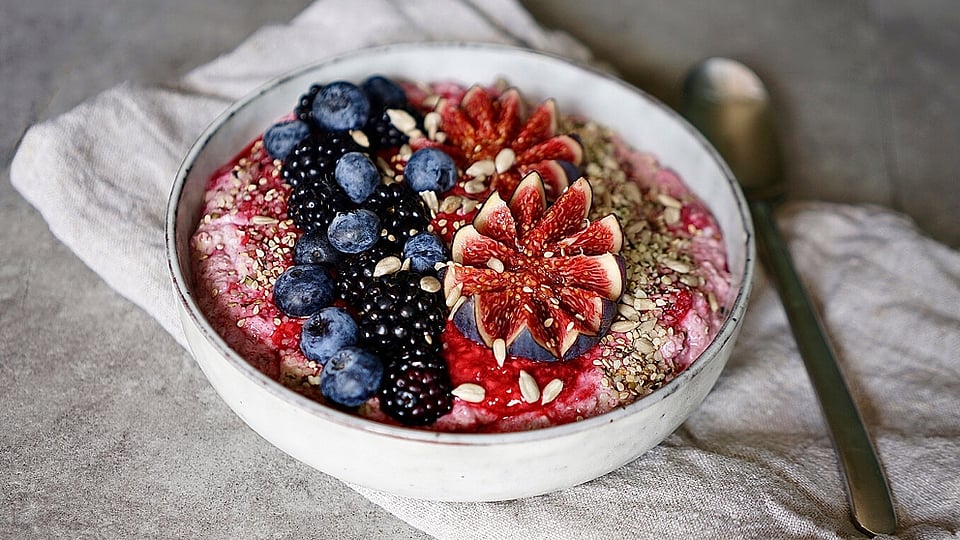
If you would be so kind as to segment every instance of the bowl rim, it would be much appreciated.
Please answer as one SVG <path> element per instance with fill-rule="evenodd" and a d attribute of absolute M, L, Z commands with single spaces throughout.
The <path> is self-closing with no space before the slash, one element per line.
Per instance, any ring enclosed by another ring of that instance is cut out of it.
<path fill-rule="evenodd" d="M 438 41 L 387 44 L 353 50 L 298 68 L 268 81 L 234 102 L 208 125 L 192 145 L 178 169 L 167 203 L 165 238 L 167 264 L 182 314 L 186 313 L 205 339 L 228 364 L 284 404 L 300 409 L 319 419 L 378 435 L 415 442 L 428 442 L 448 445 L 475 446 L 521 444 L 568 436 L 619 420 L 653 406 L 679 390 L 687 382 L 702 372 L 704 368 L 736 334 L 750 296 L 755 264 L 755 238 L 748 205 L 737 180 L 721 156 L 702 134 L 679 114 L 648 93 L 615 76 L 582 62 L 552 53 L 511 45 L 457 41 Z M 467 52 L 480 50 L 488 53 L 530 57 L 539 61 L 565 64 L 620 86 L 660 109 L 680 125 L 718 165 L 734 197 L 743 230 L 745 247 L 743 275 L 729 313 L 711 343 L 679 376 L 647 396 L 599 415 L 569 423 L 522 431 L 489 433 L 428 431 L 424 429 L 386 424 L 335 409 L 299 394 L 261 372 L 229 346 L 206 319 L 186 285 L 188 281 L 181 271 L 176 246 L 176 226 L 180 199 L 185 183 L 194 163 L 210 141 L 236 113 L 270 90 L 308 72 L 340 63 L 354 61 L 389 51 L 405 54 L 422 54 L 443 49 L 461 49 Z"/>

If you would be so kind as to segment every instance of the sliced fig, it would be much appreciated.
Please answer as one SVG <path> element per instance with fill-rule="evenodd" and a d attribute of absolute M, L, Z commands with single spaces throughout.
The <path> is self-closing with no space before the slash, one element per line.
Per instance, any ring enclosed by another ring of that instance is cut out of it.
<path fill-rule="evenodd" d="M 580 163 L 582 159 L 582 148 L 579 142 L 569 136 L 563 135 L 549 138 L 537 143 L 517 154 L 518 160 L 529 163 L 536 159 L 542 159 L 547 156 L 552 160 L 561 160 L 576 164 Z"/>
<path fill-rule="evenodd" d="M 515 88 L 510 88 L 503 92 L 499 98 L 500 108 L 500 117 L 498 121 L 497 128 L 498 132 L 504 134 L 506 140 L 512 140 L 522 127 L 522 120 L 524 113 L 524 104 L 519 92 Z"/>
<path fill-rule="evenodd" d="M 461 228 L 453 238 L 452 263 L 445 271 L 443 287 L 450 306 L 461 296 L 467 298 L 454 317 L 454 322 L 465 336 L 492 347 L 497 340 L 504 340 L 509 354 L 541 361 L 563 360 L 577 356 L 594 345 L 608 329 L 624 284 L 623 262 L 618 254 L 622 244 L 622 233 L 614 215 L 587 226 L 587 219 L 592 199 L 589 182 L 578 180 L 550 206 L 546 205 L 544 185 L 539 174 L 532 173 L 523 179 L 507 204 L 496 191 L 491 194 L 472 224 Z"/>
<path fill-rule="evenodd" d="M 522 240 L 523 247 L 527 249 L 542 250 L 546 244 L 553 243 L 578 232 L 584 229 L 586 221 L 592 201 L 592 189 L 586 179 L 581 178 L 572 185 L 549 207 L 544 215 Z"/>
<path fill-rule="evenodd" d="M 518 91 L 512 88 L 496 95 L 478 85 L 469 89 L 458 103 L 445 99 L 439 100 L 435 110 L 440 114 L 440 129 L 446 136 L 442 139 L 432 140 L 423 136 L 410 142 L 412 148 L 418 149 L 430 146 L 439 148 L 452 157 L 460 169 L 466 171 L 476 162 L 489 160 L 497 163 L 496 171 L 482 178 L 489 189 L 497 190 L 504 199 L 509 198 L 523 177 L 534 170 L 543 176 L 548 201 L 559 196 L 574 178 L 568 176 L 567 170 L 576 168 L 582 160 L 583 150 L 579 141 L 573 136 L 556 134 L 557 116 L 556 103 L 552 100 L 543 101 L 528 117 L 524 119 L 524 103 Z"/>
<path fill-rule="evenodd" d="M 541 218 L 547 207 L 544 183 L 538 173 L 534 172 L 527 175 L 514 192 L 509 201 L 510 210 L 524 229 L 518 232 L 522 235 L 527 234 L 530 226 Z"/>
<path fill-rule="evenodd" d="M 516 139 L 515 151 L 523 151 L 529 148 L 538 142 L 550 138 L 555 134 L 557 121 L 557 112 L 555 100 L 549 99 L 539 105 L 530 116 Z"/>
<path fill-rule="evenodd" d="M 543 180 L 545 192 L 549 200 L 553 200 L 567 188 L 571 180 L 566 171 L 558 160 L 546 160 L 522 165 L 516 174 L 516 178 L 533 172 L 539 173 Z M 498 182 L 502 189 L 508 189 L 511 184 L 515 183 L 515 178 L 509 178 L 505 174 L 498 177 Z"/>
<path fill-rule="evenodd" d="M 614 214 L 610 214 L 600 220 L 592 222 L 582 231 L 578 234 L 567 238 L 555 244 L 553 251 L 563 251 L 567 254 L 575 254 L 594 255 L 609 252 L 617 253 L 621 250 L 623 242 L 623 234 L 619 221 Z"/>
<path fill-rule="evenodd" d="M 493 192 L 475 216 L 473 224 L 479 233 L 505 243 L 512 244 L 516 241 L 517 233 L 516 221 L 510 208 L 497 192 Z"/>
<path fill-rule="evenodd" d="M 609 330 L 610 325 L 616 313 L 616 302 L 605 299 L 601 300 L 602 308 L 600 315 L 601 325 L 594 334 L 577 334 L 575 339 L 565 352 L 562 357 L 558 357 L 535 338 L 529 328 L 523 327 L 514 340 L 507 346 L 506 351 L 509 356 L 524 358 L 540 362 L 551 362 L 575 358 L 585 353 L 595 346 L 599 341 Z M 478 331 L 476 321 L 476 311 L 473 296 L 465 301 L 454 315 L 453 322 L 459 331 L 467 338 L 480 343 L 484 342 Z M 562 323 L 550 320 L 550 325 L 567 323 Z"/>
<path fill-rule="evenodd" d="M 472 224 L 462 227 L 454 237 L 451 248 L 454 259 L 468 266 L 485 266 L 493 257 L 502 262 L 513 256 L 514 250 L 498 240 L 482 234 Z"/>

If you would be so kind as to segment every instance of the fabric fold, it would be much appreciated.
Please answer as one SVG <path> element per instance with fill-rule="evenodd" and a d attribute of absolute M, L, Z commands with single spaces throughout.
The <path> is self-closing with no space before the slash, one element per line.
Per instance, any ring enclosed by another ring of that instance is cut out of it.
<path fill-rule="evenodd" d="M 358 48 L 401 41 L 452 40 L 518 44 L 589 62 L 589 51 L 565 34 L 544 30 L 513 0 L 318 0 L 288 24 L 264 27 L 235 49 L 163 89 L 127 83 L 100 94 L 66 114 L 33 126 L 25 135 L 10 167 L 13 186 L 42 214 L 54 235 L 118 292 L 151 314 L 184 346 L 165 260 L 164 233 L 166 202 L 176 172 L 194 139 L 230 102 L 294 68 Z M 500 503 L 443 503 L 406 499 L 356 487 L 364 496 L 414 526 L 440 538 L 652 538 L 667 537 L 846 538 L 860 535 L 852 525 L 833 451 L 775 291 L 760 271 L 740 339 L 724 374 L 698 411 L 666 441 L 634 462 L 592 482 L 550 495 Z M 921 235 L 908 219 L 879 207 L 811 203 L 790 205 L 781 212 L 781 221 L 800 271 L 820 309 L 890 477 L 905 538 L 939 538 L 960 531 L 960 481 L 952 471 L 960 469 L 960 395 L 958 391 L 960 335 L 960 254 Z"/>

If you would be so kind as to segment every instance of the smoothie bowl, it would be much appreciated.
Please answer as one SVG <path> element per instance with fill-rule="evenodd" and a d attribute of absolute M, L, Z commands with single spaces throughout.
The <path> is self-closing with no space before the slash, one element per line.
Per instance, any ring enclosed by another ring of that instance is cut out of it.
<path fill-rule="evenodd" d="M 717 153 L 688 125 L 668 108 L 619 80 L 551 56 L 515 48 L 469 44 L 409 44 L 359 51 L 299 71 L 269 84 L 231 107 L 203 133 L 184 161 L 170 197 L 167 227 L 168 257 L 184 330 L 195 358 L 217 392 L 246 423 L 274 445 L 307 464 L 346 481 L 405 496 L 458 501 L 501 500 L 541 494 L 591 480 L 634 459 L 664 439 L 697 408 L 716 381 L 731 352 L 748 299 L 754 258 L 753 236 L 742 194 Z"/>

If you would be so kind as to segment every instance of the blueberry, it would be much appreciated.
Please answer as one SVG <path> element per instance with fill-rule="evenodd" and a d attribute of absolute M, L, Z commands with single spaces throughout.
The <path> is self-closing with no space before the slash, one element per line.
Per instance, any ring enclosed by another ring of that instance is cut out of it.
<path fill-rule="evenodd" d="M 365 92 L 370 102 L 375 108 L 384 107 L 397 107 L 406 103 L 407 99 L 406 95 L 403 89 L 393 81 L 381 75 L 374 75 L 365 80 L 361 85 L 362 90 Z"/>
<path fill-rule="evenodd" d="M 411 260 L 411 269 L 416 272 L 425 273 L 433 273 L 436 262 L 446 262 L 446 256 L 444 247 L 442 241 L 434 234 L 427 232 L 421 232 L 409 238 L 405 243 L 403 249 L 403 257 Z"/>
<path fill-rule="evenodd" d="M 374 245 L 378 241 L 380 230 L 380 220 L 373 211 L 363 209 L 338 214 L 331 222 L 327 232 L 329 242 L 334 248 L 343 253 L 353 254 L 365 251 Z"/>
<path fill-rule="evenodd" d="M 414 152 L 406 164 L 403 175 L 406 181 L 414 191 L 419 192 L 426 191 L 445 192 L 453 187 L 457 178 L 457 170 L 452 158 L 442 151 L 435 148 L 425 148 Z"/>
<path fill-rule="evenodd" d="M 328 274 L 325 268 L 319 265 L 306 264 L 292 266 L 278 277 L 274 285 L 273 295 L 275 304 L 285 314 L 292 317 L 306 317 L 330 305 L 334 297 L 334 282 Z"/>
<path fill-rule="evenodd" d="M 328 242 L 326 231 L 321 228 L 315 228 L 303 234 L 297 242 L 295 247 L 294 256 L 294 264 L 321 264 L 332 265 L 338 263 L 341 259 L 341 254 Z"/>
<path fill-rule="evenodd" d="M 368 120 L 370 109 L 370 104 L 363 91 L 354 84 L 344 81 L 336 81 L 325 86 L 315 98 L 312 111 L 315 120 L 323 127 L 332 131 L 341 131 L 362 128 Z"/>
<path fill-rule="evenodd" d="M 357 347 L 347 347 L 340 350 L 330 358 L 322 370 L 320 378 L 320 389 L 325 398 L 344 407 L 358 407 L 375 394 L 380 385 L 384 370 L 383 364 L 379 358 L 373 354 Z"/>
<path fill-rule="evenodd" d="M 350 315 L 341 308 L 329 307 L 321 310 L 310 317 L 303 325 L 300 343 L 300 349 L 307 358 L 323 365 L 327 362 L 329 358 L 342 348 L 356 344 L 358 336 L 358 325 Z"/>
<path fill-rule="evenodd" d="M 363 152 L 349 152 L 340 157 L 336 164 L 335 171 L 335 179 L 338 184 L 353 202 L 359 204 L 365 201 L 373 192 L 380 183 L 380 174 L 376 164 Z"/>
<path fill-rule="evenodd" d="M 271 158 L 284 160 L 297 144 L 310 134 L 309 126 L 304 122 L 299 119 L 275 124 L 266 131 L 263 136 L 263 141 L 264 147 Z"/>

